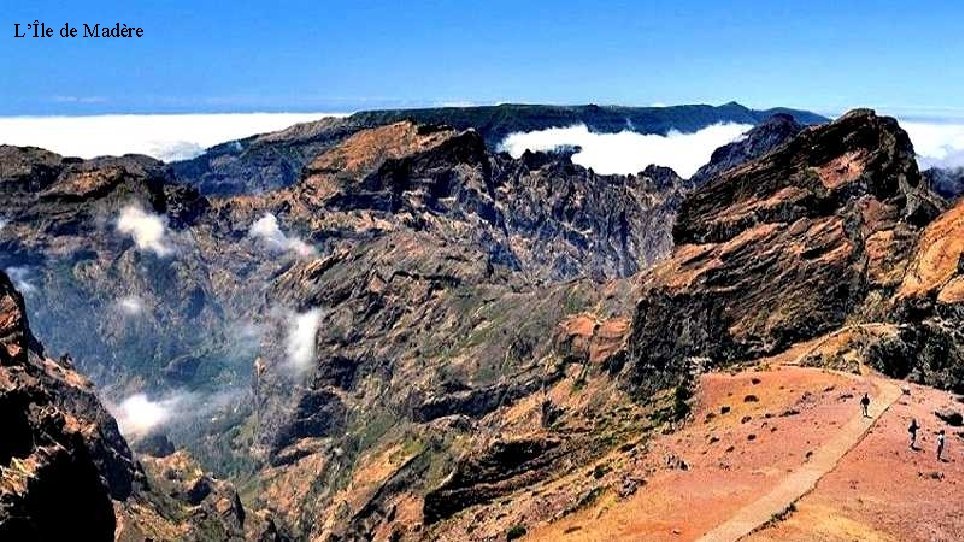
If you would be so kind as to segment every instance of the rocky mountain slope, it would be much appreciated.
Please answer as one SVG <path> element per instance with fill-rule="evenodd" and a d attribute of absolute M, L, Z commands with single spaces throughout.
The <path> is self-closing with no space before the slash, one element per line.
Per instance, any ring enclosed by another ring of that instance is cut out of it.
<path fill-rule="evenodd" d="M 0 447 L 0 539 L 26 541 L 79 539 L 95 541 L 181 541 L 268 540 L 277 529 L 267 515 L 254 515 L 249 519 L 246 536 L 245 513 L 233 487 L 204 474 L 182 453 L 176 458 L 141 457 L 148 470 L 135 458 L 112 417 L 100 403 L 89 380 L 74 370 L 67 356 L 57 360 L 49 358 L 30 331 L 22 297 L 5 273 L 0 272 L 0 415 L 4 419 L 3 438 Z"/>
<path fill-rule="evenodd" d="M 654 436 L 692 422 L 692 398 L 712 370 L 761 364 L 791 353 L 795 363 L 850 370 L 868 366 L 895 377 L 964 392 L 962 317 L 962 203 L 950 207 L 921 180 L 909 139 L 894 120 L 859 109 L 828 125 L 804 128 L 781 116 L 760 125 L 742 141 L 719 150 L 696 184 L 658 167 L 629 176 L 598 176 L 559 155 L 528 153 L 517 160 L 490 151 L 481 132 L 403 121 L 354 132 L 305 156 L 298 183 L 265 193 L 210 198 L 173 183 L 176 172 L 140 156 L 79 162 L 34 149 L 2 148 L 3 194 L 11 221 L 0 230 L 4 265 L 30 268 L 43 332 L 112 384 L 107 393 L 194 385 L 203 392 L 252 389 L 181 443 L 237 477 L 238 493 L 270 530 L 309 540 L 481 540 L 518 537 L 561 522 L 599 503 L 646 491 L 638 464 L 652 462 Z M 164 473 L 164 494 L 183 496 L 202 475 L 154 434 L 161 460 L 142 460 L 148 474 Z M 55 318 L 78 313 L 85 305 L 97 315 L 81 337 Z M 151 308 L 136 319 L 118 318 L 129 297 Z M 132 204 L 147 232 L 120 227 Z M 248 348 L 237 348 L 244 327 L 257 338 Z M 218 506 L 230 512 L 232 488 Z"/>
<path fill-rule="evenodd" d="M 346 280 L 342 259 L 311 263 L 280 280 L 280 292 L 307 292 L 299 306 L 322 308 L 317 367 L 285 412 L 294 413 L 288 420 L 267 408 L 261 411 L 269 426 L 282 428 L 264 440 L 271 468 L 265 471 L 265 495 L 300 512 L 290 519 L 296 531 L 341 540 L 376 531 L 400 539 L 485 539 L 527 523 L 551 521 L 582 500 L 579 491 L 604 491 L 601 486 L 559 482 L 570 464 L 592 462 L 641 435 L 640 416 L 656 421 L 649 428 L 684 414 L 694 372 L 774 355 L 810 338 L 836 336 L 839 349 L 814 352 L 808 363 L 837 366 L 853 358 L 901 377 L 895 358 L 924 382 L 955 388 L 956 347 L 947 359 L 934 351 L 936 344 L 955 345 L 939 334 L 949 327 L 930 307 L 911 318 L 907 310 L 907 278 L 928 275 L 911 269 L 928 253 L 946 252 L 946 246 L 930 248 L 929 228 L 951 229 L 953 212 L 934 222 L 945 204 L 921 185 L 909 140 L 894 120 L 857 110 L 828 126 L 810 129 L 761 158 L 728 170 L 684 198 L 673 234 L 676 246 L 670 258 L 641 273 L 634 308 L 590 295 L 567 316 L 551 284 L 527 302 L 494 287 L 487 290 L 490 312 L 468 291 L 458 312 L 446 308 L 448 291 L 455 285 L 484 285 L 491 280 L 484 272 L 464 277 L 449 264 L 431 297 L 397 280 Z M 374 269 L 424 258 L 416 247 L 432 246 L 422 239 L 394 246 L 366 247 L 366 253 L 390 255 L 363 267 Z M 606 406 L 636 415 L 586 427 L 578 421 L 594 414 L 585 408 L 603 397 L 623 402 Z M 259 396 L 275 396 L 292 383 L 277 384 L 276 362 L 268 352 Z M 443 442 L 421 455 L 402 454 L 410 438 L 421 452 L 426 425 Z M 956 272 L 946 269 L 925 288 L 954 288 Z M 440 329 L 444 336 L 469 337 L 438 353 L 434 341 Z M 324 473 L 319 487 L 297 485 L 309 471 Z M 518 418 L 541 421 L 542 431 L 513 423 Z M 561 320 L 560 334 L 548 341 L 544 329 Z M 498 370 L 473 363 L 504 359 Z M 314 189 L 317 194 L 338 194 L 327 184 Z M 377 309 L 353 300 L 361 291 Z M 904 342 L 904 332 L 932 341 Z M 587 380 L 589 397 L 573 392 Z M 462 327 L 458 313 L 477 315 Z M 479 329 L 495 331 L 472 341 Z M 548 315 L 537 300 L 549 300 Z M 355 294 L 341 293 L 347 281 Z M 511 312 L 524 303 L 525 315 Z M 553 498 L 530 498 L 547 491 Z"/>
<path fill-rule="evenodd" d="M 776 114 L 791 114 L 804 125 L 825 123 L 828 119 L 809 112 L 783 108 L 752 110 L 733 102 L 721 106 L 696 105 L 667 107 L 553 106 L 510 104 L 482 107 L 454 107 L 360 112 L 341 119 L 327 119 L 292 127 L 283 131 L 255 136 L 215 146 L 195 159 L 175 162 L 172 166 L 180 182 L 196 187 L 205 195 L 251 194 L 293 185 L 300 181 L 302 169 L 317 155 L 331 148 L 358 131 L 401 122 L 432 125 L 448 125 L 459 131 L 470 129 L 478 131 L 489 150 L 495 151 L 509 133 L 583 124 L 593 131 L 612 133 L 629 130 L 645 134 L 665 134 L 670 131 L 693 132 L 717 123 L 725 122 L 757 125 Z"/>
<path fill-rule="evenodd" d="M 932 167 L 921 173 L 930 188 L 936 193 L 949 200 L 957 200 L 964 192 L 964 168 L 959 167 L 955 168 L 948 168 Z"/>
<path fill-rule="evenodd" d="M 628 276 L 669 251 L 669 224 L 687 184 L 669 170 L 653 168 L 637 176 L 597 176 L 559 156 L 529 155 L 517 160 L 487 152 L 477 133 L 423 127 L 402 123 L 359 133 L 337 147 L 314 158 L 304 181 L 289 189 L 258 196 L 209 200 L 191 189 L 172 183 L 172 171 L 146 156 L 78 161 L 36 149 L 0 147 L 5 227 L 0 228 L 0 267 L 18 269 L 37 294 L 32 308 L 35 327 L 48 342 L 75 354 L 82 369 L 103 385 L 167 387 L 246 383 L 257 345 L 246 333 L 268 282 L 300 256 L 249 233 L 253 224 L 271 212 L 285 229 L 308 232 L 303 241 L 324 255 L 334 255 L 338 249 L 390 237 L 401 231 L 420 232 L 456 252 L 466 251 L 484 265 L 504 270 L 523 282 Z M 71 329 L 60 325 L 60 316 L 87 310 L 103 317 L 80 320 Z M 122 230 L 121 221 L 132 210 L 127 226 L 154 230 Z M 136 376 L 141 383 L 124 381 L 123 376 Z"/>
<path fill-rule="evenodd" d="M 710 180 L 724 172 L 751 160 L 756 159 L 779 147 L 799 134 L 806 127 L 788 113 L 776 113 L 752 129 L 743 137 L 714 151 L 709 162 L 698 170 L 689 180 L 695 185 L 700 185 Z"/>
<path fill-rule="evenodd" d="M 479 132 L 401 123 L 359 132 L 312 159 L 297 186 L 263 195 L 208 199 L 173 181 L 173 171 L 157 161 L 137 156 L 81 161 L 34 149 L 0 147 L 6 224 L 0 231 L 3 267 L 20 270 L 40 333 L 61 351 L 71 351 L 113 402 L 145 389 L 159 399 L 185 388 L 201 395 L 242 392 L 254 366 L 255 401 L 227 410 L 196 409 L 175 438 L 224 471 L 264 480 L 265 492 L 297 470 L 290 465 L 320 460 L 333 449 L 342 449 L 340 460 L 302 484 L 277 484 L 278 492 L 310 491 L 392 441 L 414 449 L 426 445 L 425 425 L 456 414 L 478 420 L 565 377 L 554 363 L 552 328 L 561 317 L 590 305 L 604 311 L 627 305 L 628 286 L 618 281 L 601 291 L 595 281 L 630 276 L 670 251 L 670 226 L 682 197 L 691 187 L 668 169 L 652 168 L 633 176 L 597 176 L 559 156 L 528 154 L 517 160 L 488 152 Z M 344 502 L 327 495 L 316 501 L 294 501 L 284 511 L 300 533 L 324 529 L 343 534 L 372 520 L 364 517 L 344 525 L 334 513 Z M 293 317 L 319 312 L 308 368 L 291 368 L 288 338 Z M 252 225 L 271 216 L 290 234 L 268 238 L 252 235 Z M 444 447 L 422 466 L 438 469 L 458 455 Z M 263 476 L 252 470 L 259 462 L 274 465 Z M 199 418 L 216 412 L 217 424 L 201 424 Z M 331 525 L 302 521 L 316 513 Z M 65 316 L 90 314 L 66 327 Z M 306 232 L 297 251 L 294 231 Z"/>

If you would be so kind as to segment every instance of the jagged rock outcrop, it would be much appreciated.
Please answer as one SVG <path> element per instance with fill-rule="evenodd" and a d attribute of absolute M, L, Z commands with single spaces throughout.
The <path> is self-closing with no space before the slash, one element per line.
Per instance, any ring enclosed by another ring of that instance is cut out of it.
<path fill-rule="evenodd" d="M 894 307 L 890 299 L 900 288 L 923 228 L 941 211 L 942 202 L 921 185 L 910 140 L 893 119 L 878 116 L 868 110 L 855 110 L 827 126 L 811 128 L 772 153 L 727 172 L 689 195 L 682 204 L 673 233 L 677 246 L 672 256 L 644 276 L 629 338 L 627 370 L 632 383 L 649 388 L 665 387 L 679 380 L 689 357 L 708 357 L 716 365 L 770 355 L 798 342 L 830 332 L 851 321 L 890 321 Z"/>
<path fill-rule="evenodd" d="M 131 496 L 137 472 L 132 456 L 114 421 L 95 398 L 89 381 L 74 371 L 47 357 L 30 332 L 22 298 L 5 273 L 0 272 L 0 417 L 5 420 L 0 447 L 0 538 L 14 540 L 55 540 L 79 537 L 90 540 L 112 540 L 115 526 L 112 500 L 124 500 Z"/>
<path fill-rule="evenodd" d="M 303 231 L 310 231 L 314 240 L 334 244 L 341 240 L 355 240 L 403 229 L 429 232 L 442 241 L 481 248 L 492 265 L 500 266 L 536 280 L 557 280 L 588 276 L 598 278 L 627 276 L 663 256 L 670 248 L 668 231 L 681 196 L 690 186 L 666 168 L 651 168 L 634 176 L 597 175 L 562 158 L 548 159 L 529 154 L 517 160 L 487 152 L 478 132 L 401 123 L 357 133 L 338 147 L 322 155 L 307 168 L 305 181 L 289 190 L 279 192 L 258 200 L 244 199 L 226 202 L 219 214 L 233 221 L 254 220 L 253 208 L 275 212 Z"/>
<path fill-rule="evenodd" d="M 711 155 L 710 162 L 700 168 L 689 180 L 695 185 L 699 186 L 728 170 L 769 153 L 799 134 L 806 126 L 798 122 L 792 115 L 785 113 L 777 113 L 749 131 L 738 140 L 717 149 Z"/>
<path fill-rule="evenodd" d="M 956 201 L 964 192 L 964 167 L 932 167 L 922 172 L 922 176 L 925 183 L 930 189 L 942 197 L 950 201 Z"/>
<path fill-rule="evenodd" d="M 433 524 L 471 506 L 492 501 L 517 489 L 530 485 L 535 481 L 546 476 L 545 470 L 561 455 L 560 442 L 553 439 L 520 439 L 493 443 L 484 455 L 467 457 L 460 461 L 451 475 L 439 487 L 434 489 L 425 496 L 424 515 L 426 523 Z"/>

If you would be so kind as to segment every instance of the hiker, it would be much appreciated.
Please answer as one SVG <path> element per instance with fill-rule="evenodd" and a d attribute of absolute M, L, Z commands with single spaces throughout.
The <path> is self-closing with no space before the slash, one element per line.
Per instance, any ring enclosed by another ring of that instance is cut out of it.
<path fill-rule="evenodd" d="M 914 418 L 908 428 L 908 430 L 910 437 L 910 450 L 917 450 L 916 444 L 918 429 L 919 431 L 920 427 L 915 417 Z"/>
<path fill-rule="evenodd" d="M 937 436 L 937 458 L 939 461 L 943 461 L 943 451 L 945 444 L 945 430 L 941 429 Z"/>
<path fill-rule="evenodd" d="M 866 419 L 870 417 L 868 411 L 869 406 L 871 402 L 869 396 L 866 392 L 862 398 L 860 402 L 863 411 L 863 415 Z"/>

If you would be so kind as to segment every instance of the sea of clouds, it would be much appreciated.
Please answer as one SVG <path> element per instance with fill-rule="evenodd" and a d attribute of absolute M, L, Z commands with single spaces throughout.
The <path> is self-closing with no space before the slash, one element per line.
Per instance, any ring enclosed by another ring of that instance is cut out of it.
<path fill-rule="evenodd" d="M 919 166 L 922 170 L 932 167 L 964 167 L 964 122 L 960 123 L 949 122 L 945 123 L 911 121 L 907 122 L 901 122 L 901 126 L 906 130 L 912 141 L 918 157 Z"/>
<path fill-rule="evenodd" d="M 235 114 L 171 114 L 111 115 L 68 117 L 0 117 L 0 144 L 43 147 L 66 156 L 90 157 L 131 153 L 145 154 L 167 161 L 191 158 L 213 145 L 326 117 L 345 116 L 339 113 L 239 113 Z M 717 124 L 692 133 L 671 132 L 665 135 L 643 135 L 628 131 L 613 134 L 592 132 L 581 125 L 510 134 L 502 143 L 503 149 L 517 157 L 526 150 L 549 150 L 563 146 L 576 146 L 582 149 L 573 158 L 575 163 L 591 168 L 600 173 L 635 173 L 652 164 L 670 167 L 686 178 L 708 161 L 713 150 L 742 136 L 751 126 L 741 124 Z M 920 120 L 914 117 L 901 123 L 911 136 L 922 167 L 964 167 L 964 119 Z"/>
<path fill-rule="evenodd" d="M 207 147 L 261 133 L 279 130 L 295 124 L 331 117 L 345 116 L 337 113 L 240 113 L 236 114 L 176 114 L 110 115 L 67 117 L 0 117 L 0 144 L 41 147 L 63 155 L 90 158 L 103 155 L 144 154 L 166 161 L 188 159 L 201 154 Z"/>
<path fill-rule="evenodd" d="M 573 163 L 592 168 L 596 173 L 611 174 L 624 174 L 640 172 L 651 164 L 670 167 L 683 177 L 689 177 L 701 166 L 708 162 L 713 150 L 739 138 L 753 126 L 744 124 L 722 123 L 707 127 L 694 133 L 684 133 L 672 131 L 665 135 L 645 135 L 627 130 L 617 133 L 593 133 L 584 125 L 509 134 L 502 144 L 502 149 L 517 158 L 527 149 L 534 151 L 549 151 L 560 147 L 573 146 L 581 148 L 572 158 Z"/>
<path fill-rule="evenodd" d="M 592 168 L 597 172 L 626 174 L 639 172 L 651 164 L 670 167 L 683 177 L 690 177 L 701 166 L 708 162 L 713 150 L 742 137 L 752 126 L 740 124 L 716 124 L 693 133 L 683 133 L 672 131 L 665 135 L 644 135 L 628 131 L 617 133 L 595 133 L 583 125 L 509 134 L 502 144 L 502 149 L 517 158 L 527 149 L 534 151 L 545 151 L 568 147 L 579 147 L 580 151 L 572 156 L 573 163 Z M 964 167 L 964 121 L 915 121 L 900 122 L 911 138 L 922 170 L 932 167 Z"/>

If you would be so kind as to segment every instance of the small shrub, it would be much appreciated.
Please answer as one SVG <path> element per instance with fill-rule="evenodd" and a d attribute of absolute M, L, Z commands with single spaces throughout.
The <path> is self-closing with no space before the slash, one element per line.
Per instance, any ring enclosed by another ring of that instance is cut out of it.
<path fill-rule="evenodd" d="M 524 537 L 527 531 L 525 527 L 520 524 L 516 524 L 511 527 L 507 532 L 506 537 L 507 542 L 515 540 Z"/>

